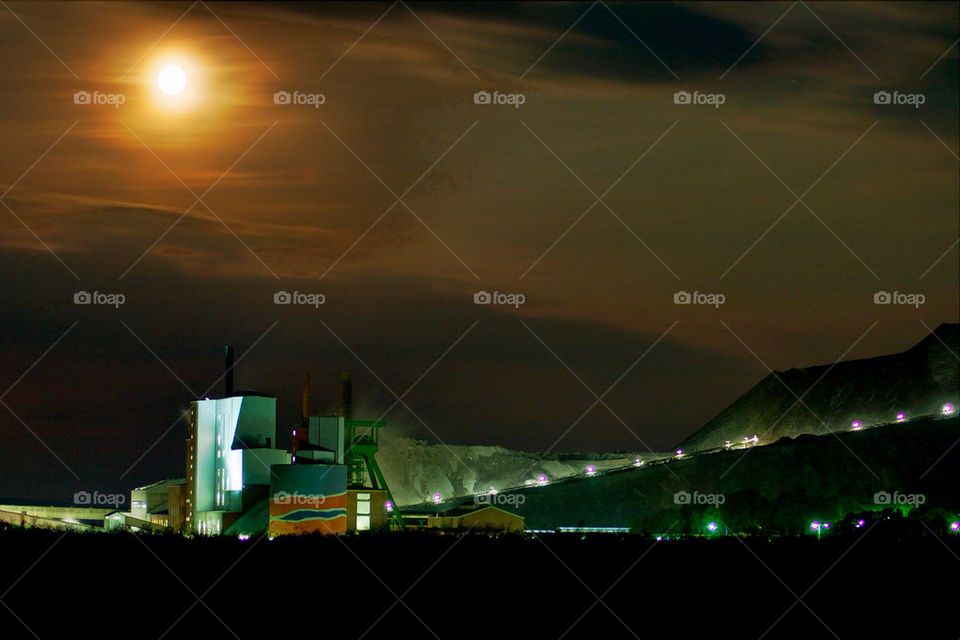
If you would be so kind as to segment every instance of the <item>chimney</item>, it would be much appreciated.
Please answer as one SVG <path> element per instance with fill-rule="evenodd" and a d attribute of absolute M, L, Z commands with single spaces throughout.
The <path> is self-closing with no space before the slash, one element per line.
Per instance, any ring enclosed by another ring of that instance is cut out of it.
<path fill-rule="evenodd" d="M 352 377 L 350 372 L 343 372 L 341 378 L 342 400 L 341 399 L 340 415 L 347 420 L 351 420 L 352 404 Z"/>
<path fill-rule="evenodd" d="M 309 427 L 310 405 L 310 374 L 306 373 L 304 378 L 302 392 L 301 427 Z"/>
<path fill-rule="evenodd" d="M 234 381 L 233 377 L 234 357 L 233 347 L 228 345 L 225 349 L 225 397 L 231 397 L 234 393 Z"/>

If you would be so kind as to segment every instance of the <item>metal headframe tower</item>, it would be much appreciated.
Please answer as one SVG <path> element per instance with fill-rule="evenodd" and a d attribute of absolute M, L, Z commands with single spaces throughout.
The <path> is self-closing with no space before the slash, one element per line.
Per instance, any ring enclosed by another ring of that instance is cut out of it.
<path fill-rule="evenodd" d="M 342 396 L 340 413 L 344 421 L 344 459 L 348 475 L 348 488 L 370 488 L 384 491 L 393 508 L 388 511 L 388 517 L 398 528 L 403 529 L 403 520 L 375 457 L 379 442 L 379 430 L 387 425 L 385 421 L 352 420 L 352 376 L 348 371 L 341 375 Z"/>

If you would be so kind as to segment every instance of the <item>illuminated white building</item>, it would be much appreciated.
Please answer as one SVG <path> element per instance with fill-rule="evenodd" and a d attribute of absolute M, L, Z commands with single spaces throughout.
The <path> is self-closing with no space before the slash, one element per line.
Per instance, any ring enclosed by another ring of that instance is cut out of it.
<path fill-rule="evenodd" d="M 290 463 L 290 456 L 285 450 L 273 448 L 276 429 L 276 398 L 263 394 L 244 393 L 216 399 L 206 399 L 193 402 L 190 411 L 190 430 L 187 442 L 187 470 L 184 523 L 189 531 L 214 534 L 222 532 L 243 509 L 243 490 L 250 486 L 270 486 L 270 465 Z"/>

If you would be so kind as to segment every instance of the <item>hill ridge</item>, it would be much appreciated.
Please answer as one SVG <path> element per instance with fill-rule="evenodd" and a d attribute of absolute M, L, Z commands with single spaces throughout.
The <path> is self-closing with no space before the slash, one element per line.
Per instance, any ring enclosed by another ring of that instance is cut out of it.
<path fill-rule="evenodd" d="M 960 339 L 960 323 L 943 323 L 907 350 L 897 353 L 772 372 L 767 375 L 694 433 L 676 446 L 693 451 L 723 446 L 726 441 L 738 442 L 745 437 L 758 436 L 760 444 L 768 444 L 780 438 L 847 430 L 855 419 L 865 426 L 891 422 L 900 411 L 914 416 L 936 413 L 944 403 L 957 403 L 960 383 L 960 361 L 957 356 Z"/>

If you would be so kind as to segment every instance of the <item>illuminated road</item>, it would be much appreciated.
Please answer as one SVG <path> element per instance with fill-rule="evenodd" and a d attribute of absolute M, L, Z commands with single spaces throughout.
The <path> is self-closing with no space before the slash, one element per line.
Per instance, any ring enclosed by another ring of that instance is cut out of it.
<path fill-rule="evenodd" d="M 469 494 L 436 500 L 436 495 L 432 504 L 428 503 L 406 506 L 403 510 L 415 510 L 422 506 L 432 511 L 439 505 L 457 504 L 496 494 L 508 494 L 530 489 L 591 478 L 602 477 L 612 473 L 620 473 L 630 470 L 643 469 L 733 450 L 744 450 L 759 446 L 767 446 L 759 443 L 758 436 L 745 436 L 742 441 L 728 442 L 721 446 L 689 452 L 678 450 L 674 453 L 666 454 L 661 457 L 644 460 L 637 458 L 632 464 L 600 469 L 590 464 L 582 473 L 551 479 L 542 474 L 536 478 L 528 480 L 525 484 L 503 488 L 498 488 L 493 492 Z M 903 413 L 897 414 L 893 421 L 868 425 L 862 424 L 858 421 L 854 421 L 849 429 L 833 431 L 834 433 L 848 431 L 859 431 L 900 424 L 907 424 L 916 420 L 934 418 L 946 419 L 956 414 L 956 408 L 950 404 L 945 404 L 940 412 L 907 417 Z"/>

